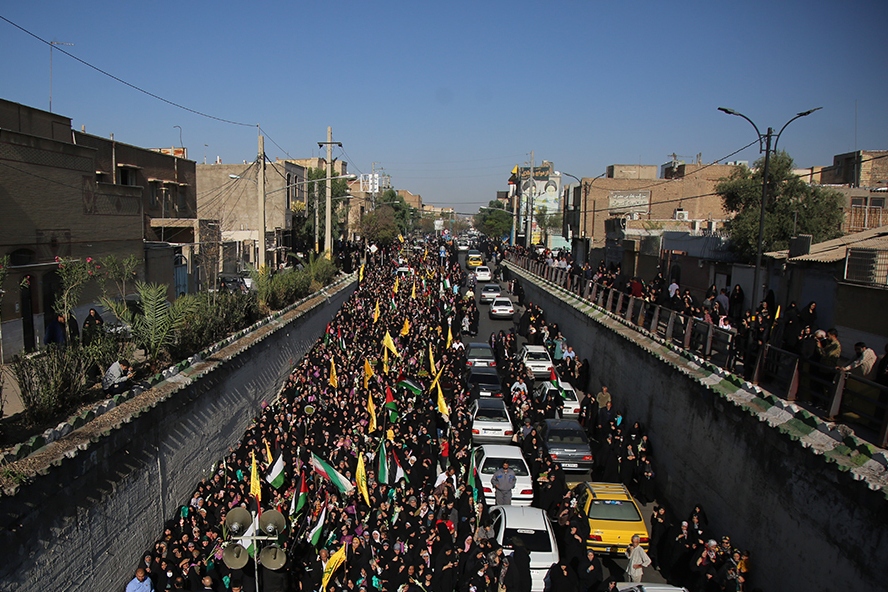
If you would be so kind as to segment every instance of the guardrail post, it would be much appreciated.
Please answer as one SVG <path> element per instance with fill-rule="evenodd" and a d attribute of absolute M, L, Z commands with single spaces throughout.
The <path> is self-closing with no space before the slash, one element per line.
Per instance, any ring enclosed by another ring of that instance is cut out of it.
<path fill-rule="evenodd" d="M 770 344 L 762 344 L 758 351 L 754 370 L 753 375 L 753 384 L 757 385 L 759 384 L 761 372 L 765 362 L 767 352 L 770 347 Z"/>
<path fill-rule="evenodd" d="M 846 378 L 845 372 L 836 370 L 836 375 L 833 384 L 834 389 L 832 394 L 832 398 L 828 414 L 828 419 L 833 420 L 839 415 L 842 401 Z"/>
<path fill-rule="evenodd" d="M 795 401 L 797 397 L 799 382 L 799 357 L 795 357 L 791 378 L 787 388 L 786 401 Z"/>
<path fill-rule="evenodd" d="M 632 312 L 633 312 L 635 301 L 636 300 L 634 296 L 630 296 L 629 301 L 627 305 L 627 309 L 624 318 L 628 321 L 633 322 Z"/>
<path fill-rule="evenodd" d="M 644 323 L 649 305 L 649 303 L 641 299 L 638 316 L 636 322 L 637 326 L 644 328 Z"/>
<path fill-rule="evenodd" d="M 583 291 L 583 298 L 589 300 L 594 300 L 594 295 L 590 295 L 590 292 L 593 288 L 593 284 L 584 278 L 585 287 Z"/>
<path fill-rule="evenodd" d="M 683 348 L 686 350 L 690 350 L 691 340 L 693 336 L 694 328 L 694 320 L 692 316 L 687 316 L 684 325 L 685 332 L 683 336 Z"/>
<path fill-rule="evenodd" d="M 613 296 L 613 289 L 611 288 L 612 289 L 608 289 L 608 294 L 605 307 L 609 312 L 611 309 L 612 302 Z"/>
<path fill-rule="evenodd" d="M 876 443 L 878 447 L 884 448 L 888 447 L 888 409 L 883 409 L 885 415 L 882 423 L 877 442 Z"/>
<path fill-rule="evenodd" d="M 617 316 L 622 317 L 622 306 L 624 298 L 624 292 L 620 291 L 617 299 L 616 308 L 614 311 Z"/>
<path fill-rule="evenodd" d="M 653 333 L 659 335 L 659 319 L 661 308 L 658 304 L 653 304 L 654 310 L 649 330 Z"/>
<path fill-rule="evenodd" d="M 707 334 L 705 340 L 703 351 L 704 356 L 707 360 L 711 356 L 713 335 L 713 323 L 707 323 Z"/>
<path fill-rule="evenodd" d="M 666 333 L 664 337 L 667 342 L 672 342 L 672 337 L 674 328 L 674 324 L 676 313 L 674 310 L 670 310 L 670 315 L 667 324 Z"/>

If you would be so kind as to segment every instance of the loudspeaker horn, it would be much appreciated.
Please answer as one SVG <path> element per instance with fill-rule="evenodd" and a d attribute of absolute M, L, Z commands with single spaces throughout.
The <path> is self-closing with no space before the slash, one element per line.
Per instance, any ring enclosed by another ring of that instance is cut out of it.
<path fill-rule="evenodd" d="M 240 507 L 231 510 L 227 513 L 225 521 L 226 526 L 233 536 L 241 536 L 249 527 L 253 520 L 252 515 L 248 510 Z"/>
<path fill-rule="evenodd" d="M 250 557 L 248 551 L 240 544 L 233 543 L 228 545 L 223 552 L 223 562 L 231 569 L 242 569 L 248 562 Z"/>
<path fill-rule="evenodd" d="M 262 550 L 260 554 L 260 563 L 265 567 L 272 570 L 280 570 L 286 563 L 287 558 L 285 551 L 276 545 L 269 545 Z"/>
<path fill-rule="evenodd" d="M 286 520 L 282 513 L 277 510 L 269 510 L 262 513 L 259 519 L 259 529 L 263 534 L 272 535 L 278 535 L 282 533 L 286 530 Z"/>

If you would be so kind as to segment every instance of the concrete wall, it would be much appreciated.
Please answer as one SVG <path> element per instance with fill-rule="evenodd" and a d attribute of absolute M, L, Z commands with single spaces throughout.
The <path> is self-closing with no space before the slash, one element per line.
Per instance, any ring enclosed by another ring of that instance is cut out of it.
<path fill-rule="evenodd" d="M 883 560 L 888 550 L 888 504 L 883 451 L 874 453 L 860 444 L 855 451 L 849 439 L 828 440 L 820 429 L 811 427 L 817 420 L 735 385 L 733 394 L 725 394 L 723 384 L 731 385 L 727 378 L 702 371 L 702 362 L 695 362 L 588 306 L 582 311 L 552 284 L 538 285 L 527 276 L 520 276 L 527 299 L 543 306 L 548 321 L 558 323 L 580 358 L 590 358 L 593 389 L 606 383 L 628 422 L 643 421 L 651 435 L 660 498 L 673 508 L 678 520 L 684 519 L 697 502 L 703 505 L 709 517 L 712 537 L 730 534 L 733 544 L 752 550 L 753 584 L 767 591 L 794 590 L 883 589 L 888 575 L 888 564 Z M 868 482 L 867 471 L 854 472 L 865 465 L 881 476 Z M 867 462 L 858 453 L 862 450 L 869 450 Z"/>
<path fill-rule="evenodd" d="M 1 502 L 0 511 L 0 591 L 87 590 L 103 591 L 123 590 L 141 556 L 161 532 L 163 523 L 174 515 L 177 507 L 187 502 L 196 484 L 242 435 L 261 402 L 273 400 L 289 370 L 322 333 L 326 325 L 352 291 L 354 282 L 347 282 L 312 302 L 303 313 L 293 311 L 229 346 L 240 352 L 229 359 L 230 350 L 224 348 L 193 369 L 202 374 L 191 383 L 181 374 L 113 410 L 42 450 L 56 458 L 37 469 L 40 473 Z M 161 397 L 155 393 L 166 385 L 169 392 Z"/>

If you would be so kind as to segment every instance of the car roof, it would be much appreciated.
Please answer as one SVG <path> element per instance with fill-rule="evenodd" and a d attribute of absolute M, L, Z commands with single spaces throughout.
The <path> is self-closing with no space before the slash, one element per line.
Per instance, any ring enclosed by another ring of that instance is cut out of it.
<path fill-rule="evenodd" d="M 563 381 L 559 376 L 558 380 L 559 386 L 561 390 L 565 390 L 575 391 L 575 390 L 570 383 Z M 538 384 L 535 388 L 535 390 L 540 390 L 544 388 L 549 389 L 554 388 L 550 380 L 544 380 Z"/>
<path fill-rule="evenodd" d="M 489 408 L 506 409 L 505 403 L 502 399 L 496 398 L 482 398 L 476 399 L 479 408 Z"/>
<path fill-rule="evenodd" d="M 530 528 L 536 530 L 547 530 L 548 520 L 546 513 L 543 509 L 527 506 L 506 505 L 504 506 L 496 506 L 502 513 L 510 529 L 511 528 Z"/>
<path fill-rule="evenodd" d="M 632 499 L 631 495 L 627 488 L 624 484 L 620 483 L 588 482 L 582 483 L 596 499 L 613 499 L 628 500 Z"/>
<path fill-rule="evenodd" d="M 485 269 L 489 271 L 489 267 L 487 266 L 478 266 L 476 269 L 476 274 L 478 270 Z"/>
<path fill-rule="evenodd" d="M 491 284 L 485 284 L 482 289 L 483 290 L 487 290 L 491 289 L 492 290 L 501 291 L 501 287 L 497 284 L 489 283 Z"/>
<path fill-rule="evenodd" d="M 522 450 L 520 446 L 507 444 L 484 444 L 476 447 L 483 450 L 485 456 L 505 457 L 524 458 Z"/>
<path fill-rule="evenodd" d="M 468 344 L 469 348 L 476 348 L 480 349 L 484 348 L 488 349 L 492 349 L 489 344 L 481 342 L 472 342 Z"/>
<path fill-rule="evenodd" d="M 498 302 L 508 303 L 509 305 L 513 304 L 510 298 L 504 296 L 502 297 L 498 297 L 493 300 L 494 304 Z"/>
<path fill-rule="evenodd" d="M 486 366 L 473 366 L 470 371 L 470 374 L 477 375 L 494 375 L 498 376 L 498 372 L 495 368 Z"/>

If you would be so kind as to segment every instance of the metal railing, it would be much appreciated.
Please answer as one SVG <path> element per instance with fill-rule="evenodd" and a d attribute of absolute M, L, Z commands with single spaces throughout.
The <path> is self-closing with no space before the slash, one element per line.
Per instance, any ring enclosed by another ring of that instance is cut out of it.
<path fill-rule="evenodd" d="M 620 290 L 606 287 L 569 272 L 526 257 L 512 255 L 510 262 L 571 292 L 611 314 L 643 329 L 730 372 L 735 372 L 740 364 L 745 376 L 781 398 L 805 404 L 810 411 L 826 419 L 858 424 L 876 433 L 875 444 L 881 447 L 888 447 L 888 387 L 833 367 L 823 366 L 793 353 L 768 344 L 763 346 L 741 344 L 736 331 L 722 329 L 709 322 L 630 295 Z"/>

